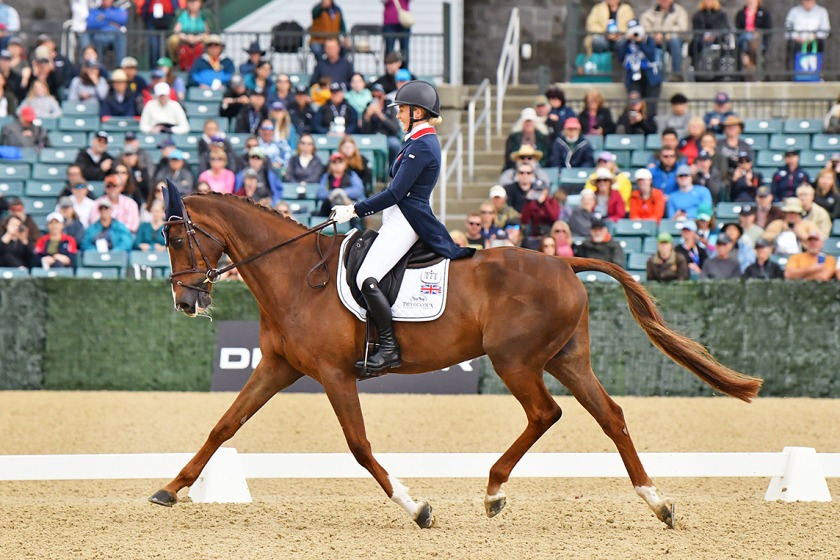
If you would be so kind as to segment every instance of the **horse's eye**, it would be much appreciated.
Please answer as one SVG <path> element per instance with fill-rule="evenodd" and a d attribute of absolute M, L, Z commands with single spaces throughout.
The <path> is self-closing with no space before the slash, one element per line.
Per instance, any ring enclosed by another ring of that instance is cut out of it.
<path fill-rule="evenodd" d="M 174 248 L 179 249 L 183 246 L 183 238 L 176 238 L 171 240 L 171 244 Z"/>

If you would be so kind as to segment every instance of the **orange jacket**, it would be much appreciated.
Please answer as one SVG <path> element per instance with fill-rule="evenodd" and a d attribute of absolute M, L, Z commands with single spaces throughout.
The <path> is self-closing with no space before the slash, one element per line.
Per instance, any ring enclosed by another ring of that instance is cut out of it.
<path fill-rule="evenodd" d="M 665 201 L 663 192 L 656 188 L 652 188 L 651 198 L 643 201 L 640 191 L 636 190 L 632 192 L 630 200 L 630 219 L 651 219 L 656 220 L 658 224 L 664 215 L 665 207 Z"/>

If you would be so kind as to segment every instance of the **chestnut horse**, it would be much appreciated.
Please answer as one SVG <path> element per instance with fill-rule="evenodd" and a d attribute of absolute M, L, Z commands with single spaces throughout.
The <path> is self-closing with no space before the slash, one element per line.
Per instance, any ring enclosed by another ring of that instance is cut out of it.
<path fill-rule="evenodd" d="M 396 334 L 403 352 L 401 365 L 392 373 L 413 374 L 437 370 L 487 354 L 501 379 L 526 412 L 527 427 L 491 468 L 484 502 L 488 517 L 496 516 L 506 504 L 502 486 L 525 453 L 561 417 L 562 411 L 544 384 L 542 374 L 545 369 L 567 387 L 616 445 L 637 494 L 646 502 L 660 520 L 673 528 L 673 503 L 659 493 L 640 462 L 620 408 L 609 396 L 591 370 L 587 292 L 576 271 L 601 271 L 621 283 L 634 317 L 659 350 L 721 392 L 749 402 L 763 382 L 720 365 L 701 345 L 667 328 L 646 290 L 617 265 L 591 259 L 551 257 L 535 251 L 506 247 L 480 251 L 472 258 L 451 262 L 448 301 L 444 315 L 433 322 L 397 324 Z M 149 499 L 155 503 L 172 507 L 180 489 L 192 485 L 215 451 L 273 396 L 306 374 L 321 384 L 333 408 L 354 458 L 373 475 L 388 497 L 403 507 L 420 527 L 430 527 L 434 520 L 429 502 L 414 501 L 403 484 L 385 471 L 375 458 L 367 440 L 353 363 L 362 355 L 366 327 L 341 305 L 334 283 L 339 252 L 329 248 L 340 240 L 313 234 L 293 220 L 240 197 L 216 194 L 194 194 L 181 199 L 174 187 L 169 187 L 168 238 L 175 309 L 191 316 L 204 313 L 209 304 L 215 268 L 223 251 L 235 262 L 248 260 L 237 268 L 259 304 L 261 361 L 236 399 L 209 434 L 207 441 L 173 480 Z M 324 253 L 330 280 L 326 289 L 313 289 L 313 274 Z M 330 345 L 323 344 L 323 324 L 330 322 Z"/>

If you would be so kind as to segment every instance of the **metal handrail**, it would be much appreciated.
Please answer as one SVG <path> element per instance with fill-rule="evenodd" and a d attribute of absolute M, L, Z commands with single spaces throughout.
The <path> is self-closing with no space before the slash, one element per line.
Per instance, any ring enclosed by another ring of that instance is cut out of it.
<path fill-rule="evenodd" d="M 439 180 L 439 185 L 440 207 L 438 212 L 439 220 L 445 223 L 447 217 L 446 208 L 446 203 L 450 176 L 457 171 L 456 183 L 457 197 L 460 201 L 462 197 L 463 187 L 463 132 L 460 124 L 456 124 L 446 143 L 441 150 L 441 170 Z M 454 163 L 451 167 L 449 164 L 449 152 L 454 142 L 455 146 L 455 152 L 452 160 Z"/>
<path fill-rule="evenodd" d="M 479 86 L 476 92 L 470 100 L 468 104 L 468 115 L 467 130 L 468 146 L 467 150 L 468 166 L 468 175 L 471 180 L 474 179 L 475 139 L 479 127 L 484 123 L 485 151 L 490 151 L 491 147 L 491 128 L 490 121 L 491 101 L 490 84 L 489 79 L 485 78 Z M 476 106 L 478 101 L 483 98 L 484 102 L 484 107 L 480 114 L 476 118 Z"/>
<path fill-rule="evenodd" d="M 502 134 L 502 107 L 508 82 L 512 78 L 513 85 L 519 85 L 520 27 L 519 8 L 512 8 L 511 14 L 501 52 L 496 75 L 496 120 L 497 134 Z"/>

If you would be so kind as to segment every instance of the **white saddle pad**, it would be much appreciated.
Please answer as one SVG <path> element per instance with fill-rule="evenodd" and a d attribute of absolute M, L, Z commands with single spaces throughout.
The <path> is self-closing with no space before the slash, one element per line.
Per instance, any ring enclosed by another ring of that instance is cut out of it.
<path fill-rule="evenodd" d="M 397 299 L 392 307 L 393 320 L 405 322 L 419 322 L 435 320 L 441 316 L 445 310 L 448 281 L 448 272 L 450 259 L 445 259 L 435 265 L 417 269 L 406 269 Z M 341 245 L 336 283 L 339 297 L 346 308 L 362 321 L 366 320 L 366 310 L 359 306 L 353 297 L 347 282 L 347 273 L 345 265 L 345 251 L 355 238 L 355 235 L 348 235 Z"/>

